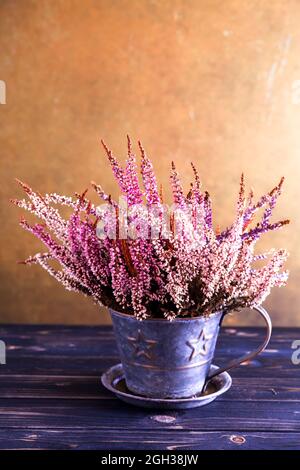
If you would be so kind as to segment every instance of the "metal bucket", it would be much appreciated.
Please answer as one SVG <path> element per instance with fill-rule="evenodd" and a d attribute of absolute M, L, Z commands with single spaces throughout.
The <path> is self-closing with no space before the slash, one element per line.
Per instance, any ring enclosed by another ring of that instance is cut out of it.
<path fill-rule="evenodd" d="M 207 317 L 181 318 L 170 321 L 162 319 L 148 319 L 140 321 L 133 316 L 110 310 L 116 339 L 128 389 L 132 392 L 141 395 L 154 398 L 186 398 L 201 393 L 208 378 L 208 374 L 214 356 L 217 339 L 224 313 L 220 312 L 213 313 Z M 262 345 L 255 351 L 237 360 L 232 361 L 227 367 L 220 369 L 213 373 L 213 376 L 238 365 L 242 362 L 251 359 L 265 348 L 269 341 L 271 333 L 271 321 L 266 311 L 260 307 L 254 307 L 265 319 L 268 329 L 266 337 Z"/>

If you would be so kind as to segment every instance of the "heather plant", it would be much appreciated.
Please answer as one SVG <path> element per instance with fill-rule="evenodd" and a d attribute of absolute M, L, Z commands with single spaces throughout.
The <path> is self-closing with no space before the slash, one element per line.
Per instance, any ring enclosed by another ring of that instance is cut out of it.
<path fill-rule="evenodd" d="M 285 285 L 289 273 L 282 268 L 288 253 L 284 250 L 273 250 L 260 254 L 254 254 L 255 245 L 263 233 L 279 229 L 290 221 L 284 220 L 273 223 L 269 220 L 282 189 L 283 177 L 275 188 L 255 202 L 252 189 L 246 196 L 243 174 L 241 178 L 235 217 L 232 224 L 222 231 L 214 228 L 212 221 L 212 208 L 210 196 L 202 187 L 198 172 L 192 163 L 194 178 L 186 195 L 174 163 L 171 168 L 170 180 L 174 203 L 169 207 L 163 200 L 162 188 L 158 187 L 152 164 L 140 142 L 141 163 L 140 167 L 141 185 L 136 159 L 128 137 L 128 155 L 125 167 L 121 166 L 110 150 L 102 143 L 123 196 L 117 202 L 96 183 L 91 184 L 103 203 L 97 207 L 88 200 L 86 192 L 70 197 L 53 194 L 41 195 L 22 182 L 18 182 L 28 196 L 27 200 L 12 200 L 16 205 L 38 216 L 44 222 L 32 225 L 22 217 L 20 225 L 40 239 L 47 248 L 46 252 L 36 254 L 23 261 L 26 265 L 39 264 L 68 290 L 79 292 L 92 297 L 95 302 L 142 319 L 149 317 L 161 317 L 171 320 L 177 317 L 207 315 L 220 310 L 227 311 L 261 304 L 269 294 L 272 287 Z M 58 206 L 68 206 L 71 210 L 71 215 L 65 219 L 58 210 Z M 261 217 L 254 226 L 254 219 L 260 211 Z M 59 262 L 61 268 L 57 270 L 52 261 Z M 257 260 L 263 260 L 263 265 L 257 266 Z"/>

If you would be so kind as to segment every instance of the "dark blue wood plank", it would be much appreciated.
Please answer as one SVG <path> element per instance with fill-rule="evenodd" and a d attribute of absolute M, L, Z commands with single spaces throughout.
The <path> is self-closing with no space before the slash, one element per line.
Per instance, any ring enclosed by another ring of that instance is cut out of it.
<path fill-rule="evenodd" d="M 2 380 L 0 380 L 0 398 L 33 398 L 70 399 L 92 400 L 112 399 L 114 396 L 101 385 L 98 376 L 45 376 L 41 375 L 31 376 L 22 375 L 20 376 L 2 376 Z M 241 401 L 243 402 L 264 401 L 300 403 L 300 388 L 299 379 L 292 378 L 285 384 L 281 378 L 265 378 L 261 381 L 254 377 L 238 377 L 234 379 L 232 388 L 225 394 L 219 397 L 217 401 Z"/>
<path fill-rule="evenodd" d="M 66 400 L 46 399 L 6 399 L 0 401 L 0 428 L 25 428 L 29 427 L 42 429 L 57 428 L 74 428 L 87 430 L 95 428 L 110 429 L 139 429 L 142 435 L 144 429 L 167 429 L 176 431 L 176 429 L 218 431 L 227 430 L 236 431 L 289 431 L 300 432 L 300 403 L 280 402 L 276 401 L 238 402 L 234 400 L 228 401 L 216 401 L 204 407 L 188 410 L 167 413 L 156 410 L 146 410 L 127 405 L 117 400 L 76 400 L 70 399 Z M 161 421 L 156 421 L 154 417 L 162 414 L 176 418 L 173 422 L 173 427 Z"/>
<path fill-rule="evenodd" d="M 45 327 L 24 326 L 1 327 L 2 337 L 7 343 L 7 365 L 0 368 L 0 375 L 26 374 L 61 375 L 77 375 L 93 375 L 98 376 L 106 369 L 119 361 L 117 350 L 112 331 L 110 327 L 84 327 L 81 334 L 81 327 Z M 291 363 L 291 356 L 293 351 L 291 347 L 292 341 L 300 337 L 300 330 L 282 329 L 274 332 L 271 342 L 266 351 L 251 363 L 232 371 L 233 377 L 273 377 L 279 374 L 282 378 L 297 377 L 299 373 L 299 368 Z M 224 329 L 217 348 L 215 362 L 219 365 L 225 365 L 230 359 L 241 355 L 247 350 L 254 348 L 262 339 L 262 330 L 253 328 L 243 329 Z"/>
<path fill-rule="evenodd" d="M 42 355 L 37 352 L 31 356 L 11 356 L 8 350 L 7 355 L 7 365 L 0 365 L 0 377 L 15 375 L 52 375 L 71 376 L 82 375 L 99 377 L 108 368 L 120 361 L 116 351 L 115 356 L 108 356 L 99 351 L 97 355 L 93 356 L 80 355 L 81 350 L 77 349 L 75 355 L 67 355 L 63 356 L 53 355 Z M 249 377 L 270 378 L 279 376 L 286 381 L 290 378 L 297 378 L 300 374 L 300 367 L 292 364 L 291 359 L 291 351 L 287 350 L 281 350 L 280 353 L 272 354 L 264 353 L 251 362 L 233 370 L 229 373 L 234 377 Z M 234 349 L 232 353 L 224 350 L 219 350 L 214 361 L 219 366 L 226 365 L 233 357 L 237 357 L 241 355 L 241 351 Z"/>
<path fill-rule="evenodd" d="M 112 429 L 95 429 L 86 431 L 74 429 L 69 430 L 59 429 L 44 430 L 28 428 L 15 430 L 5 429 L 0 430 L 0 449 L 21 449 L 76 450 L 163 450 L 167 451 L 182 450 L 246 450 L 250 449 L 269 450 L 275 449 L 290 450 L 300 450 L 300 433 L 276 433 L 250 432 L 238 434 L 233 434 L 229 432 L 217 432 L 178 430 L 174 432 L 145 429 L 142 434 L 140 430 Z"/>
<path fill-rule="evenodd" d="M 81 327 L 66 328 L 64 327 L 48 327 L 48 328 L 28 326 L 11 325 L 10 327 L 4 327 L 0 325 L 0 338 L 6 342 L 11 356 L 22 354 L 31 356 L 37 353 L 43 354 L 60 355 L 76 355 L 76 351 L 80 349 L 81 355 L 93 356 L 101 351 L 107 355 L 116 355 L 116 347 L 113 332 L 111 327 L 84 327 L 81 332 Z M 248 328 L 243 330 L 222 328 L 218 348 L 228 350 L 239 349 L 243 352 L 256 346 L 261 342 L 264 330 L 255 328 Z M 282 349 L 286 349 L 290 350 L 292 342 L 300 338 L 300 329 L 275 329 L 267 350 L 280 351 Z"/>
<path fill-rule="evenodd" d="M 254 361 L 231 372 L 234 380 L 231 390 L 207 407 L 177 412 L 167 412 L 168 424 L 158 411 L 137 409 L 118 401 L 100 385 L 99 380 L 102 371 L 119 361 L 111 327 L 85 327 L 0 325 L 0 337 L 8 346 L 7 365 L 0 367 L 0 448 L 30 448 L 157 449 L 176 449 L 283 448 L 299 449 L 300 423 L 300 367 L 291 363 L 291 343 L 296 339 L 300 339 L 300 329 L 275 329 L 268 349 Z M 261 341 L 263 330 L 255 328 L 224 328 L 219 343 L 215 362 L 221 365 L 253 348 Z M 234 434 L 241 435 L 244 439 L 232 439 Z"/>

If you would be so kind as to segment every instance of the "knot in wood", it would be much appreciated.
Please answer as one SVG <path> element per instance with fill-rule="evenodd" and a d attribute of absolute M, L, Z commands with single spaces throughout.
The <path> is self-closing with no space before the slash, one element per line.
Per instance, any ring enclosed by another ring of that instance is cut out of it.
<path fill-rule="evenodd" d="M 244 437 L 240 435 L 233 435 L 231 436 L 230 437 L 230 441 L 234 443 L 234 444 L 241 445 L 245 443 L 246 441 L 245 437 Z"/>
<path fill-rule="evenodd" d="M 162 415 L 155 415 L 157 416 L 152 416 L 151 419 L 158 422 L 168 424 L 172 423 L 177 420 L 176 419 L 174 416 Z"/>

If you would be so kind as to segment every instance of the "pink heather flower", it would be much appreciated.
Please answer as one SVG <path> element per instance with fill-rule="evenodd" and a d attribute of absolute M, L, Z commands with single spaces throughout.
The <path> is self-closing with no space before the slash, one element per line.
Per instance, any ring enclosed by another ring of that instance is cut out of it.
<path fill-rule="evenodd" d="M 176 204 L 181 208 L 185 207 L 185 198 L 183 188 L 177 171 L 174 162 L 172 162 L 172 167 L 170 177 L 171 184 L 173 195 L 175 205 Z"/>
<path fill-rule="evenodd" d="M 127 136 L 128 146 L 128 157 L 126 163 L 126 167 L 125 172 L 127 200 L 129 206 L 137 204 L 142 204 L 143 200 L 143 195 L 139 187 L 138 173 L 137 170 L 136 160 L 132 150 L 131 142 L 129 136 Z"/>
<path fill-rule="evenodd" d="M 170 207 L 165 205 L 151 164 L 140 141 L 141 163 L 140 171 L 143 187 L 139 184 L 138 169 L 130 140 L 128 136 L 128 155 L 124 169 L 107 146 L 102 142 L 118 184 L 126 200 L 126 204 L 114 201 L 99 184 L 92 183 L 92 187 L 105 204 L 97 208 L 86 198 L 86 192 L 69 197 L 53 193 L 42 196 L 24 183 L 19 182 L 29 200 L 12 200 L 14 204 L 36 215 L 44 223 L 31 225 L 25 219 L 21 219 L 21 226 L 41 240 L 48 250 L 28 258 L 23 264 L 39 264 L 68 290 L 79 292 L 91 297 L 97 303 L 134 315 L 141 320 L 149 316 L 172 319 L 178 316 L 206 315 L 217 310 L 228 311 L 262 303 L 273 288 L 285 285 L 289 274 L 283 267 L 287 257 L 286 250 L 272 250 L 255 255 L 255 245 L 263 233 L 279 229 L 290 221 L 270 222 L 271 216 L 282 190 L 283 177 L 275 188 L 255 202 L 252 188 L 246 198 L 244 175 L 241 179 L 235 218 L 232 224 L 221 232 L 213 227 L 212 206 L 209 194 L 202 189 L 198 172 L 192 163 L 194 178 L 186 195 L 178 173 L 173 162 L 170 178 L 174 204 Z M 67 206 L 73 211 L 67 219 L 59 213 L 59 206 Z M 263 211 L 261 218 L 254 226 L 254 218 L 262 207 Z M 60 264 L 60 271 L 53 267 L 52 261 Z M 256 261 L 265 262 L 264 266 L 256 267 Z"/>
<path fill-rule="evenodd" d="M 162 202 L 160 198 L 156 178 L 153 169 L 152 163 L 146 155 L 145 151 L 140 141 L 137 142 L 139 146 L 141 154 L 141 173 L 144 186 L 145 190 L 146 201 L 150 206 L 158 204 Z"/>

